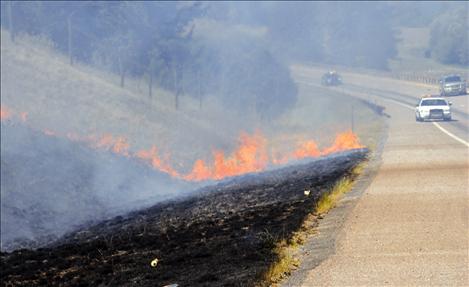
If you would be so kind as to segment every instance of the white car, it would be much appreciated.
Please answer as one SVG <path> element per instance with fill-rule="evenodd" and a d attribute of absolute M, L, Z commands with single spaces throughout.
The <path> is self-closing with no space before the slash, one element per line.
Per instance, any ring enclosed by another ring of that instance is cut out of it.
<path fill-rule="evenodd" d="M 439 119 L 448 121 L 451 120 L 451 107 L 452 103 L 447 101 L 445 98 L 437 97 L 425 97 L 420 100 L 419 104 L 415 107 L 415 113 L 416 121 L 423 121 L 427 119 Z"/>

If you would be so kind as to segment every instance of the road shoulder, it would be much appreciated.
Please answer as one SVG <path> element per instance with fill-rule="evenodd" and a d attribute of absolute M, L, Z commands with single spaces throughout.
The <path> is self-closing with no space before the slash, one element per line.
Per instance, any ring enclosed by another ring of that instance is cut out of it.
<path fill-rule="evenodd" d="M 387 139 L 388 131 L 388 123 L 387 119 L 382 119 L 385 121 L 384 128 L 381 132 L 376 149 L 370 154 L 369 159 L 362 173 L 356 180 L 352 190 L 345 194 L 335 207 L 326 214 L 319 217 L 319 221 L 310 234 L 304 244 L 300 247 L 295 255 L 300 261 L 299 267 L 293 271 L 291 275 L 281 282 L 280 286 L 300 286 L 306 279 L 310 271 L 321 264 L 325 260 L 335 253 L 337 245 L 336 244 L 341 237 L 344 224 L 364 192 L 368 187 L 376 176 L 381 165 L 381 156 Z"/>

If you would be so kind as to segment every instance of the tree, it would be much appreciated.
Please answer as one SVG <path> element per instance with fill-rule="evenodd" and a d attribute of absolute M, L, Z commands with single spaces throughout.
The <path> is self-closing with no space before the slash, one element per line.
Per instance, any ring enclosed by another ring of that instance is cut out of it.
<path fill-rule="evenodd" d="M 467 7 L 464 9 L 457 9 L 448 12 L 435 19 L 431 26 L 429 47 L 432 58 L 444 64 L 455 64 L 469 66 L 469 48 L 468 33 L 469 29 L 468 12 Z"/>

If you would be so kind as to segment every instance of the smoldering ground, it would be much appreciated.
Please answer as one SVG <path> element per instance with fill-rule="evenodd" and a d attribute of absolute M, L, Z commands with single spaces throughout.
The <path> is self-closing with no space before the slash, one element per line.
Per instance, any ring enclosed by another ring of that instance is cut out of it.
<path fill-rule="evenodd" d="M 334 132 L 349 128 L 349 122 L 339 122 L 350 117 L 331 100 L 325 109 L 322 101 L 310 100 L 320 96 L 312 92 L 299 101 L 303 106 L 302 114 L 283 127 L 279 119 L 295 109 L 300 92 L 289 73 L 288 65 L 293 62 L 314 62 L 386 69 L 387 61 L 396 55 L 396 39 L 389 3 L 332 3 L 314 2 L 304 3 L 270 2 L 239 3 L 231 2 L 16 2 L 2 1 L 1 17 L 2 29 L 2 102 L 28 114 L 35 128 L 87 134 L 92 130 L 122 134 L 128 137 L 143 148 L 163 144 L 170 148 L 177 163 L 189 161 L 189 170 L 194 159 L 210 157 L 214 147 L 227 151 L 235 148 L 237 134 L 242 130 L 252 132 L 259 127 L 271 135 L 294 131 L 300 135 L 322 130 L 332 139 L 330 126 L 323 126 L 325 118 L 335 126 Z M 150 204 L 193 189 L 196 185 L 174 179 L 132 159 L 95 151 L 64 139 L 49 137 L 23 126 L 2 125 L 1 195 L 2 199 L 2 248 L 36 246 L 84 224 Z M 34 45 L 44 38 L 53 51 L 44 51 Z M 25 34 L 31 40 L 22 42 Z M 349 103 L 343 100 L 342 107 Z"/>
<path fill-rule="evenodd" d="M 2 250 L 37 247 L 52 241 L 63 234 L 75 229 L 79 226 L 94 222 L 166 199 L 181 195 L 195 186 L 172 178 L 168 175 L 157 171 L 140 162 L 107 152 L 97 151 L 80 144 L 64 139 L 48 136 L 19 124 L 2 123 L 1 130 L 1 205 L 1 234 Z"/>

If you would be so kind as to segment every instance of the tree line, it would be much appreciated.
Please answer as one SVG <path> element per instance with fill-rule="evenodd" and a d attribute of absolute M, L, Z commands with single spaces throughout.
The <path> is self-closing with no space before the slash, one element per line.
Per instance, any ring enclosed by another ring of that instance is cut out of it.
<path fill-rule="evenodd" d="M 296 102 L 297 90 L 289 72 L 288 65 L 293 62 L 310 62 L 382 69 L 387 69 L 388 60 L 397 55 L 396 27 L 408 23 L 424 25 L 436 18 L 432 27 L 431 54 L 441 62 L 467 64 L 467 17 L 463 12 L 437 17 L 442 5 L 421 12 L 416 20 L 404 12 L 409 6 L 420 4 L 410 3 L 400 5 L 390 2 L 237 2 L 115 1 L 91 2 L 85 1 L 1 1 L 1 25 L 11 31 L 12 41 L 17 33 L 24 33 L 47 36 L 57 48 L 69 57 L 70 64 L 79 61 L 120 74 L 120 85 L 124 87 L 129 76 L 145 78 L 148 85 L 148 98 L 154 98 L 155 86 L 169 90 L 175 95 L 174 106 L 179 109 L 179 96 L 187 95 L 198 99 L 201 108 L 207 95 L 217 95 L 227 107 L 243 112 L 247 106 L 253 107 L 261 117 L 268 119 L 280 114 Z M 423 9 L 429 5 L 419 5 Z"/>
<path fill-rule="evenodd" d="M 250 35 L 249 31 L 243 33 L 227 24 L 224 31 L 217 31 L 217 35 L 205 35 L 196 28 L 197 19 L 202 19 L 210 8 L 211 3 L 195 2 L 156 2 L 150 1 L 130 2 L 124 1 L 110 2 L 72 2 L 62 1 L 8 2 L 2 1 L 2 26 L 10 30 L 12 39 L 19 33 L 46 36 L 52 41 L 57 49 L 69 56 L 71 66 L 77 61 L 107 69 L 120 75 L 120 85 L 124 88 L 128 76 L 146 78 L 148 85 L 148 97 L 154 97 L 156 85 L 172 92 L 175 96 L 174 106 L 178 110 L 180 96 L 185 95 L 197 98 L 202 108 L 204 98 L 208 95 L 218 96 L 227 107 L 243 112 L 247 105 L 254 105 L 256 112 L 263 118 L 272 118 L 283 112 L 296 101 L 297 91 L 287 66 L 276 59 L 260 37 Z M 205 33 L 211 34 L 214 27 L 209 27 Z M 213 22 L 210 26 L 218 26 L 219 22 Z M 230 43 L 219 43 L 228 40 Z"/>

